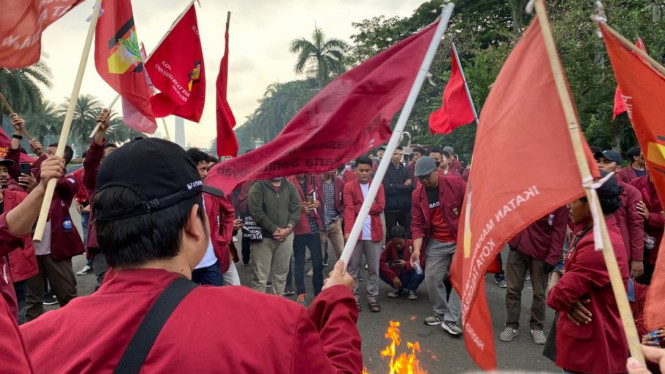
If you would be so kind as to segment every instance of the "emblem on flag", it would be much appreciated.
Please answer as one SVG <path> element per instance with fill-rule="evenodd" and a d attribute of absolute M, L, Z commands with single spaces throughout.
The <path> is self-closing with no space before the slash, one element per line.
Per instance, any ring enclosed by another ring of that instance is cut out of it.
<path fill-rule="evenodd" d="M 140 49 L 133 18 L 133 17 L 128 20 L 108 42 L 109 51 L 108 64 L 109 72 L 113 74 L 123 74 L 129 71 L 136 72 L 141 72 L 143 68 Z"/>
<path fill-rule="evenodd" d="M 194 83 L 198 83 L 200 78 L 200 68 L 201 64 L 200 60 L 198 60 L 194 63 L 194 67 L 192 70 L 189 75 L 190 80 L 188 84 L 188 89 L 191 93 L 193 86 Z"/>

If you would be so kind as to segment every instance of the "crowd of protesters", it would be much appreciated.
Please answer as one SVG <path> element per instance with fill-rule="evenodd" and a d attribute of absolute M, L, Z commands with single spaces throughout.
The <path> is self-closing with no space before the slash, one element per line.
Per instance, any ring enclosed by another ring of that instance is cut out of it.
<path fill-rule="evenodd" d="M 0 159 L 2 251 L 0 289 L 11 324 L 22 324 L 14 352 L 17 371 L 23 362 L 36 372 L 106 372 L 119 365 L 138 365 L 148 372 L 166 371 L 175 366 L 198 372 L 216 364 L 196 358 L 223 354 L 229 372 L 359 372 L 362 367 L 359 335 L 355 325 L 360 311 L 382 312 L 382 297 L 419 300 L 419 287 L 423 281 L 433 313 L 421 317 L 426 325 L 439 326 L 454 337 L 464 334 L 460 319 L 461 299 L 448 280 L 457 247 L 458 228 L 471 165 L 463 166 L 451 146 L 398 147 L 391 156 L 383 148 L 322 174 L 303 174 L 244 182 L 230 196 L 203 186 L 208 171 L 218 160 L 195 147 L 185 151 L 171 142 L 141 138 L 119 147 L 104 140 L 110 118 L 106 110 L 96 118 L 100 125 L 84 155 L 83 167 L 68 175 L 63 171 L 74 155 L 67 145 L 63 158 L 55 156 L 57 144 L 43 145 L 33 139 L 27 143 L 38 159 L 27 168 L 19 162 L 24 122 L 17 114 L 11 117 L 14 133 L 6 159 Z M 590 203 L 583 197 L 541 217 L 509 241 L 505 264 L 499 254 L 496 284 L 504 289 L 507 317 L 499 340 L 510 343 L 520 332 L 521 297 L 527 281 L 533 286 L 529 335 L 564 372 L 604 373 L 625 372 L 628 349 L 601 251 L 595 251 Z M 618 151 L 594 149 L 594 157 L 606 181 L 597 191 L 638 330 L 645 345 L 663 345 L 665 330 L 645 331 L 642 310 L 665 226 L 665 214 L 638 146 L 627 151 L 627 166 Z M 171 295 L 182 293 L 156 333 L 162 334 L 138 360 L 134 354 L 136 331 L 145 333 L 143 325 L 166 294 Z M 341 255 L 372 183 L 380 183 L 345 273 L 343 263 L 337 262 L 329 275 L 323 270 Z M 47 179 L 58 180 L 41 242 L 33 242 L 27 234 L 35 218 Z M 76 277 L 94 273 L 99 288 L 89 297 L 77 298 Z M 242 334 L 262 333 L 262 341 L 240 338 L 241 330 L 225 329 L 225 335 L 210 327 L 231 324 L 245 325 Z M 236 265 L 252 267 L 251 290 L 241 286 Z M 391 159 L 382 181 L 373 179 L 382 157 Z M 43 304 L 51 291 L 61 309 L 45 313 Z M 75 273 L 72 257 L 86 253 L 86 265 Z M 83 232 L 79 233 L 70 215 L 72 204 L 80 215 Z M 556 312 L 554 326 L 544 326 L 547 306 Z M 180 342 L 183 331 L 205 344 Z M 175 343 L 184 355 L 169 354 Z M 391 289 L 381 296 L 380 281 Z M 276 318 L 284 323 L 277 327 L 269 323 Z M 20 358 L 24 346 L 29 357 Z M 292 359 L 305 353 L 307 360 Z M 80 340 L 94 342 L 81 347 Z M 55 345 L 63 348 L 54 355 Z"/>

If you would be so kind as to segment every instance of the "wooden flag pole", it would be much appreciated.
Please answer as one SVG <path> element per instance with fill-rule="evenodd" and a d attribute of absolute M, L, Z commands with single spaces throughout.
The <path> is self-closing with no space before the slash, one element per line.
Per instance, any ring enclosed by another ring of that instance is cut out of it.
<path fill-rule="evenodd" d="M 89 138 L 93 138 L 98 130 L 99 130 L 100 125 L 99 121 L 93 129 L 89 136 Z M 108 111 L 111 112 L 112 108 L 118 100 L 120 97 L 119 93 L 107 108 Z"/>
<path fill-rule="evenodd" d="M 98 18 L 100 13 L 102 0 L 96 0 L 87 35 L 85 41 L 77 73 L 67 109 L 56 152 L 57 157 L 63 157 L 66 144 L 70 130 L 77 98 L 78 98 L 94 34 Z M 33 241 L 41 242 L 46 222 L 56 185 L 58 181 L 52 178 L 48 183 L 34 234 Z"/>
<path fill-rule="evenodd" d="M 651 66 L 654 69 L 662 75 L 665 76 L 665 67 L 659 63 L 642 50 L 638 48 L 630 41 L 611 27 L 605 23 L 604 24 L 608 31 L 630 50 L 636 53 L 645 59 Z"/>
<path fill-rule="evenodd" d="M 566 84 L 564 75 L 554 41 L 543 0 L 535 0 L 535 6 L 536 12 L 549 58 L 554 79 L 566 119 L 579 170 L 583 181 L 588 181 L 592 178 L 582 143 L 580 128 L 574 109 L 571 97 Z M 600 219 L 593 224 L 599 224 L 602 233 L 603 249 L 603 254 L 614 294 L 630 350 L 631 357 L 644 364 L 644 360 L 637 331 L 629 304 L 626 291 L 607 229 L 605 219 Z M 597 195 L 595 190 L 586 188 L 585 192 L 591 209 L 597 211 L 599 217 L 603 217 Z"/>
<path fill-rule="evenodd" d="M 1 100 L 4 106 L 10 114 L 11 115 L 16 113 L 6 99 L 4 95 L 0 92 L 0 102 Z M 31 142 L 35 139 L 28 133 L 27 128 L 24 123 L 22 127 L 23 132 Z"/>

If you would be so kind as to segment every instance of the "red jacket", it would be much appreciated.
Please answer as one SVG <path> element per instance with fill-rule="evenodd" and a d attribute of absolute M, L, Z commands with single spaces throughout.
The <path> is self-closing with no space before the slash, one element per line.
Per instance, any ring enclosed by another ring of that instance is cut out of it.
<path fill-rule="evenodd" d="M 75 200 L 80 204 L 88 201 L 88 194 L 83 181 L 84 168 L 80 168 L 69 174 L 76 179 L 79 184 L 79 188 L 75 196 Z"/>
<path fill-rule="evenodd" d="M 72 222 L 72 230 L 64 231 L 63 224 L 65 218 L 71 219 L 69 210 L 73 199 L 79 187 L 76 179 L 66 176 L 58 180 L 49 211 L 49 217 L 51 224 L 51 252 L 50 256 L 56 261 L 68 260 L 77 255 L 84 253 L 84 246 L 80 235 L 76 227 Z M 33 173 L 39 182 L 41 163 L 46 159 L 46 155 L 43 155 L 33 163 Z"/>
<path fill-rule="evenodd" d="M 466 187 L 466 183 L 458 176 L 450 175 L 452 176 L 439 176 L 438 191 L 439 189 L 439 199 L 443 212 L 443 216 L 453 237 L 457 237 L 458 226 Z M 411 235 L 413 239 L 424 238 L 426 242 L 429 237 L 431 228 L 429 203 L 427 195 L 426 188 L 421 184 L 412 194 L 412 212 Z M 427 243 L 423 243 L 423 249 Z"/>
<path fill-rule="evenodd" d="M 410 260 L 411 255 L 413 251 L 413 240 L 410 239 L 405 241 L 405 245 L 401 259 L 398 255 L 398 251 L 391 241 L 387 242 L 385 247 L 380 256 L 380 275 L 385 278 L 391 280 L 403 273 L 408 273 L 414 270 Z M 399 270 L 394 266 L 393 261 L 404 260 L 406 263 L 404 270 Z M 425 256 L 424 251 L 421 251 L 419 259 L 421 269 L 425 269 Z"/>
<path fill-rule="evenodd" d="M 10 252 L 8 256 L 12 282 L 19 282 L 27 279 L 37 274 L 39 271 L 35 255 L 35 250 L 30 235 L 26 235 L 21 238 L 22 243 L 19 247 L 15 247 L 16 250 Z M 3 213 L 6 213 L 15 208 L 28 194 L 24 192 L 3 190 L 4 200 L 4 208 Z"/>
<path fill-rule="evenodd" d="M 566 229 L 568 221 L 568 210 L 563 206 L 548 214 L 540 218 L 510 240 L 509 245 L 519 251 L 536 260 L 543 261 L 551 265 L 556 266 L 560 261 L 563 251 L 563 245 L 566 233 Z"/>
<path fill-rule="evenodd" d="M 453 159 L 449 166 L 449 171 L 452 171 L 460 175 L 462 171 L 462 166 L 460 161 L 456 159 Z"/>
<path fill-rule="evenodd" d="M 294 235 L 302 235 L 311 233 L 311 229 L 309 223 L 308 214 L 301 210 L 300 219 L 293 229 Z M 313 175 L 306 175 L 305 178 L 307 194 L 311 191 L 316 193 L 317 199 L 321 205 L 322 200 L 316 186 Z M 289 181 L 294 184 L 294 185 L 298 191 L 301 203 L 306 201 L 305 199 L 305 195 L 302 190 L 300 182 L 295 175 L 285 178 Z M 320 216 L 322 213 L 322 207 L 320 204 L 320 207 L 309 212 L 309 217 L 315 220 L 319 228 L 323 227 L 322 221 Z"/>
<path fill-rule="evenodd" d="M 625 168 L 624 168 L 617 173 L 617 181 L 625 183 L 629 183 L 634 179 L 638 178 L 638 177 L 634 169 L 633 169 L 631 164 L 630 164 Z"/>
<path fill-rule="evenodd" d="M 233 222 L 235 218 L 235 213 L 229 197 L 217 197 L 207 194 L 203 194 L 205 207 L 209 222 L 210 228 L 210 237 L 215 255 L 216 255 L 222 273 L 228 271 L 230 264 L 230 260 L 229 245 L 232 241 Z"/>
<path fill-rule="evenodd" d="M 93 141 L 88 150 L 84 163 L 83 183 L 90 201 L 92 202 L 96 189 L 96 180 L 104 150 L 104 145 L 98 145 Z M 86 244 L 87 248 L 99 249 L 99 246 L 97 240 L 94 219 L 92 208 L 89 215 L 88 228 L 88 232 Z"/>
<path fill-rule="evenodd" d="M 354 180 L 357 179 L 357 174 L 352 170 L 347 170 L 345 169 L 344 173 L 340 176 L 338 173 L 337 177 L 339 178 L 343 181 L 344 185 L 349 182 Z"/>
<path fill-rule="evenodd" d="M 364 201 L 364 199 L 358 178 L 344 185 L 344 202 L 345 206 L 344 227 L 345 234 L 351 233 L 353 227 L 357 216 Z M 385 198 L 383 186 L 380 185 L 377 195 L 370 209 L 369 214 L 371 221 L 371 240 L 375 242 L 380 242 L 383 238 L 383 226 L 381 220 L 381 214 L 385 207 Z M 370 179 L 370 187 L 372 182 Z M 362 232 L 360 238 L 362 240 Z"/>
<path fill-rule="evenodd" d="M 460 173 L 455 171 L 451 169 L 450 169 L 447 171 L 449 172 L 444 174 L 444 170 L 443 169 L 439 169 L 439 176 L 445 177 L 454 176 L 461 177 Z"/>
<path fill-rule="evenodd" d="M 335 209 L 339 216 L 343 218 L 344 212 L 344 204 L 343 200 L 344 182 L 341 178 L 333 177 L 332 178 L 334 185 L 334 203 Z M 317 175 L 315 179 L 317 195 L 317 199 L 321 202 L 321 208 L 320 215 L 323 216 L 323 205 L 324 197 L 323 180 L 322 175 Z"/>
<path fill-rule="evenodd" d="M 653 183 L 648 180 L 648 175 L 634 179 L 631 184 L 641 192 L 642 200 L 645 204 L 649 212 L 649 216 L 645 223 L 644 229 L 645 233 L 655 238 L 655 246 L 653 250 L 646 251 L 645 261 L 649 261 L 651 264 L 655 264 L 658 253 L 658 249 L 663 236 L 663 232 L 665 225 L 665 219 L 663 211 L 663 207 L 657 194 Z"/>
<path fill-rule="evenodd" d="M 356 325 L 358 313 L 351 292 L 345 286 L 336 286 L 322 291 L 307 309 L 283 298 L 259 293 L 244 287 L 221 287 L 199 286 L 184 299 L 167 321 L 146 358 L 141 373 L 169 373 L 173 372 L 194 373 L 360 373 L 362 369 L 361 341 Z M 20 327 L 37 373 L 112 373 L 139 323 L 163 288 L 180 275 L 157 269 L 121 270 L 92 295 L 72 300 L 67 307 L 46 313 L 39 318 Z M 114 318 L 99 318 L 101 312 Z"/>
<path fill-rule="evenodd" d="M 233 204 L 235 211 L 242 215 L 243 217 L 249 215 L 249 212 L 247 202 L 248 195 L 251 188 L 255 181 L 253 180 L 251 181 L 247 181 L 243 183 L 234 191 L 234 195 Z"/>
<path fill-rule="evenodd" d="M 559 312 L 556 329 L 556 365 L 566 370 L 587 373 L 625 373 L 628 354 L 628 348 L 602 251 L 596 251 L 594 247 L 593 230 L 588 230 L 574 249 L 568 252 L 564 266 L 565 273 L 548 295 L 548 305 Z M 621 274 L 626 285 L 629 273 L 623 240 L 613 217 L 607 217 L 606 221 L 610 239 L 613 246 Z M 586 307 L 592 314 L 592 322 L 582 326 L 575 325 L 567 315 L 573 304 L 584 298 L 590 298 L 591 302 Z"/>
<path fill-rule="evenodd" d="M 644 219 L 638 214 L 636 206 L 638 202 L 642 200 L 641 193 L 633 186 L 629 184 L 618 182 L 617 184 L 623 188 L 621 199 L 622 206 L 616 211 L 614 215 L 622 235 L 625 247 L 627 251 L 627 257 L 628 261 L 643 261 L 644 245 Z"/>

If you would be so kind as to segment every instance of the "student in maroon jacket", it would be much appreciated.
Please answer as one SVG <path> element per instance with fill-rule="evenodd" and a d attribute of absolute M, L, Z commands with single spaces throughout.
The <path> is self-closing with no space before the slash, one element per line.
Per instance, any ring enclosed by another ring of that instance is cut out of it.
<path fill-rule="evenodd" d="M 602 252 L 595 249 L 593 230 L 593 221 L 589 204 L 585 197 L 572 202 L 568 206 L 573 223 L 585 227 L 571 240 L 571 247 L 566 255 L 563 271 L 554 270 L 550 278 L 550 289 L 547 301 L 549 306 L 559 312 L 556 328 L 556 364 L 566 371 L 585 373 L 625 373 L 628 348 L 618 310 Z M 610 178 L 597 190 L 600 203 L 607 225 L 610 240 L 613 247 L 624 283 L 627 283 L 629 274 L 623 240 L 619 229 L 612 214 L 621 206 L 620 196 L 621 192 L 614 178 Z M 583 303 L 591 314 L 579 318 L 574 311 L 578 303 Z"/>
<path fill-rule="evenodd" d="M 362 309 L 359 302 L 359 279 L 362 256 L 364 255 L 368 268 L 367 297 L 370 312 L 380 312 L 381 308 L 377 301 L 379 290 L 379 265 L 381 249 L 381 241 L 383 237 L 383 226 L 381 220 L 381 215 L 385 206 L 385 199 L 383 186 L 381 185 L 364 224 L 353 253 L 349 262 L 348 271 L 354 279 L 354 293 L 358 310 Z M 348 240 L 358 214 L 368 192 L 372 181 L 370 177 L 372 170 L 372 160 L 367 156 L 361 156 L 356 161 L 357 179 L 346 184 L 344 188 L 345 220 L 345 241 Z"/>
<path fill-rule="evenodd" d="M 447 146 L 443 148 L 443 152 L 447 152 L 448 156 L 447 155 L 448 161 L 448 171 L 450 171 L 456 173 L 457 175 L 461 175 L 462 171 L 462 167 L 461 162 L 457 159 L 455 155 L 454 150 L 451 146 Z"/>
<path fill-rule="evenodd" d="M 627 257 L 629 264 L 630 274 L 632 278 L 639 278 L 644 272 L 643 253 L 644 255 L 644 221 L 638 212 L 637 207 L 642 200 L 641 192 L 630 184 L 621 182 L 615 173 L 614 178 L 617 178 L 617 183 L 622 189 L 621 199 L 622 205 L 614 214 L 617 224 L 621 231 L 627 253 Z M 596 153 L 594 156 L 600 169 L 606 172 L 617 172 L 622 161 L 619 153 L 611 149 Z"/>
<path fill-rule="evenodd" d="M 36 372 L 71 373 L 111 373 L 117 365 L 130 340 L 153 303 L 166 287 L 179 277 L 190 278 L 192 270 L 204 255 L 209 241 L 209 225 L 202 207 L 202 192 L 221 194 L 202 183 L 193 163 L 177 144 L 158 139 L 151 138 L 132 141 L 122 146 L 105 160 L 99 172 L 98 187 L 93 203 L 99 247 L 116 273 L 92 295 L 79 298 L 65 308 L 50 312 L 20 328 Z M 212 372 L 245 373 L 359 373 L 362 369 L 361 341 L 356 327 L 357 313 L 350 290 L 352 279 L 343 272 L 343 263 L 339 262 L 321 293 L 308 309 L 283 298 L 259 293 L 244 287 L 196 287 L 179 304 L 160 331 L 141 368 L 144 373 L 179 372 L 189 373 Z M 101 314 L 113 318 L 98 318 Z"/>
<path fill-rule="evenodd" d="M 499 337 L 503 342 L 509 342 L 518 335 L 521 307 L 521 298 L 527 272 L 530 274 L 533 292 L 531 308 L 530 329 L 532 340 L 535 344 L 543 345 L 547 341 L 543 331 L 546 311 L 546 287 L 548 274 L 558 263 L 562 255 L 568 219 L 568 213 L 566 207 L 561 207 L 540 218 L 514 237 L 509 243 L 510 249 L 506 264 L 505 275 L 507 284 L 506 301 L 506 308 L 507 312 L 506 327 Z"/>
<path fill-rule="evenodd" d="M 60 158 L 53 156 L 42 163 L 40 172 L 41 181 L 22 202 L 6 212 L 0 213 L 0 258 L 3 258 L 20 246 L 29 237 L 31 229 L 39 213 L 48 180 L 52 178 L 59 179 L 64 175 L 64 161 Z M 33 372 L 30 359 L 20 334 L 16 321 L 16 317 L 7 303 L 15 303 L 14 299 L 8 299 L 0 290 L 0 346 L 2 350 L 0 354 L 3 374 L 24 374 Z M 13 288 L 8 289 L 13 292 Z"/>
<path fill-rule="evenodd" d="M 639 190 L 642 196 L 642 201 L 637 204 L 637 211 L 644 221 L 645 241 L 648 236 L 652 241 L 652 246 L 645 246 L 644 263 L 644 274 L 636 280 L 644 284 L 650 284 L 651 279 L 658 254 L 658 250 L 662 241 L 665 224 L 665 211 L 657 193 L 651 176 L 647 174 L 646 176 L 637 178 L 631 181 L 632 186 Z"/>
<path fill-rule="evenodd" d="M 424 322 L 432 326 L 440 326 L 451 335 L 461 335 L 463 330 L 459 327 L 461 307 L 461 300 L 456 291 L 452 290 L 449 299 L 444 282 L 448 279 L 449 272 L 456 249 L 456 240 L 460 214 L 466 186 L 465 182 L 459 176 L 440 176 L 434 158 L 428 157 L 422 157 L 416 162 L 415 175 L 422 184 L 412 193 L 412 216 L 411 235 L 414 241 L 414 250 L 411 257 L 411 262 L 418 261 L 422 252 L 424 252 L 426 261 L 425 276 L 430 301 L 433 307 L 434 315 L 426 318 Z"/>
<path fill-rule="evenodd" d="M 385 248 L 381 254 L 380 261 L 380 278 L 395 289 L 389 293 L 387 297 L 396 298 L 402 293 L 408 292 L 408 299 L 417 301 L 418 297 L 416 291 L 424 279 L 424 252 L 420 257 L 417 265 L 421 267 L 419 272 L 414 268 L 414 264 L 410 261 L 413 250 L 413 240 L 407 238 L 407 231 L 405 227 L 399 225 L 392 228 L 390 232 L 390 241 L 386 243 Z"/>
<path fill-rule="evenodd" d="M 638 146 L 634 146 L 627 150 L 626 156 L 629 162 L 628 166 L 619 171 L 617 177 L 619 181 L 625 183 L 629 183 L 633 180 L 637 178 L 645 176 L 647 173 L 645 166 L 645 161 L 642 152 Z"/>

